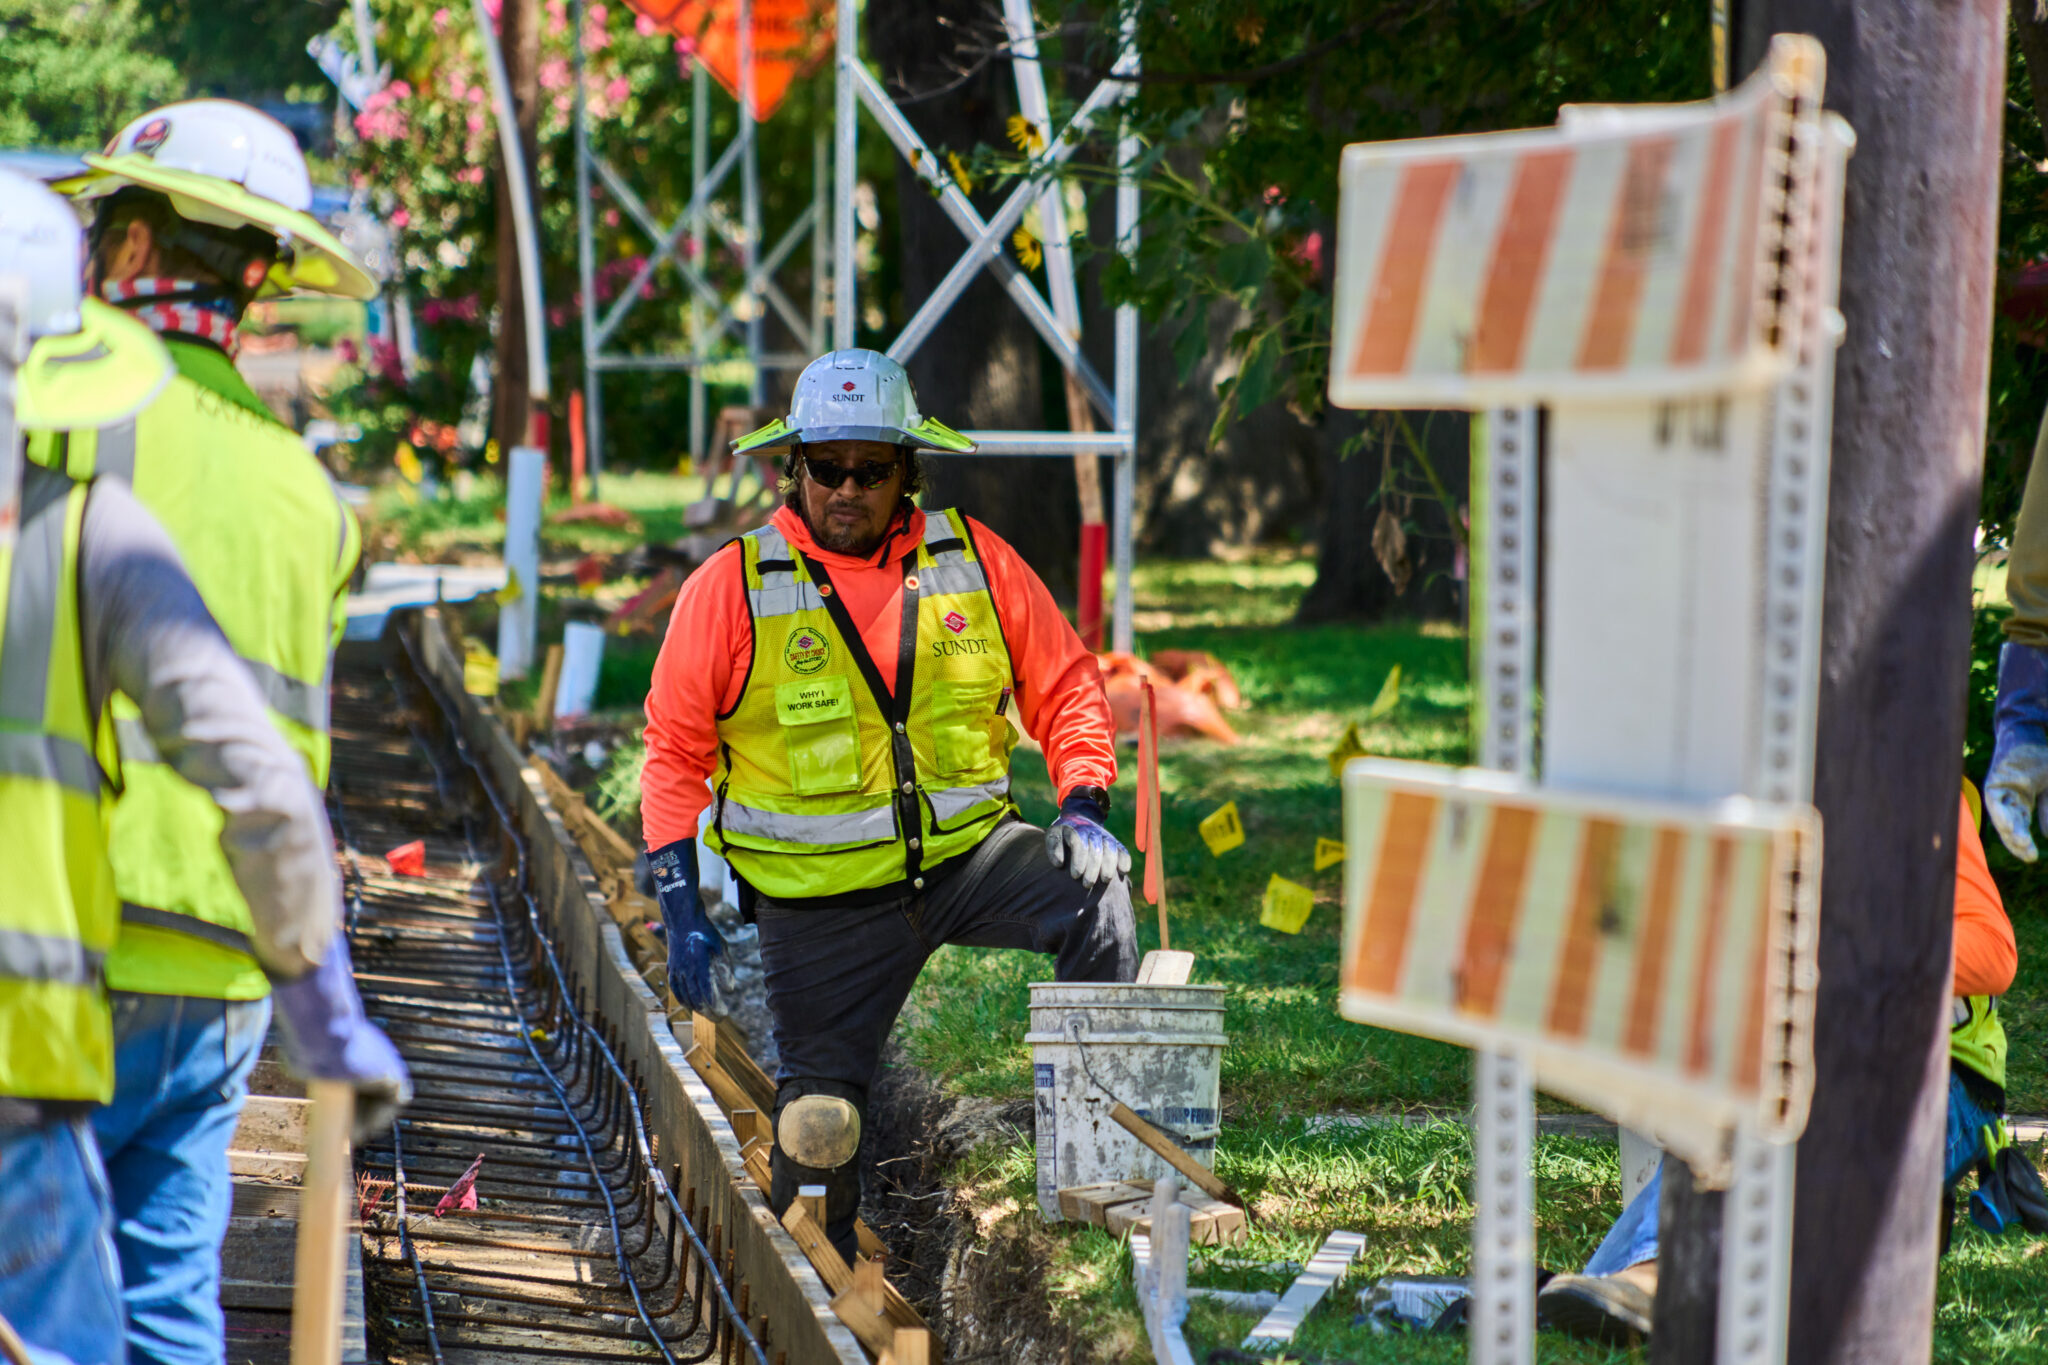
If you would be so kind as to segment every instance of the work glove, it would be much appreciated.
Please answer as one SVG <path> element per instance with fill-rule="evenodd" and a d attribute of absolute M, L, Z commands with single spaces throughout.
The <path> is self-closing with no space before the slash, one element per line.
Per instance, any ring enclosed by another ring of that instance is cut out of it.
<path fill-rule="evenodd" d="M 1063 801 L 1060 814 L 1046 832 L 1047 854 L 1055 867 L 1065 866 L 1073 878 L 1092 888 L 1129 873 L 1131 861 L 1128 851 L 1105 829 L 1107 793 L 1099 788 L 1078 787 Z"/>
<path fill-rule="evenodd" d="M 738 1000 L 737 984 L 724 940 L 705 913 L 698 890 L 698 865 L 695 839 L 683 839 L 661 847 L 648 857 L 667 943 L 667 977 L 671 991 L 681 1003 L 718 1021 L 731 1016 Z"/>
<path fill-rule="evenodd" d="M 399 1110 L 413 1098 L 407 1067 L 386 1035 L 365 1017 L 355 983 L 345 934 L 337 932 L 328 944 L 326 956 L 317 968 L 296 980 L 273 984 L 272 996 L 283 1039 L 287 1068 L 303 1079 L 348 1082 L 355 1090 L 355 1136 L 359 1142 L 388 1126 Z"/>
<path fill-rule="evenodd" d="M 2039 854 L 2030 830 L 2041 797 L 2048 788 L 2048 649 L 2007 640 L 2001 651 L 1994 728 L 1995 746 L 1984 795 L 1993 826 L 2010 852 L 2025 862 L 2034 862 Z M 2048 817 L 2044 817 L 2043 829 L 2048 832 Z"/>

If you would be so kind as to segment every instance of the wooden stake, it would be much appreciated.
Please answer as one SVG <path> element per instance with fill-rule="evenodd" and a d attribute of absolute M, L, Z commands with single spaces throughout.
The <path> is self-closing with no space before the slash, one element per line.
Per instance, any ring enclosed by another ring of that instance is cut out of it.
<path fill-rule="evenodd" d="M 307 1084 L 310 1109 L 297 1234 L 290 1365 L 339 1365 L 348 1230 L 348 1195 L 353 1181 L 348 1141 L 353 1124 L 354 1090 L 348 1082 L 315 1080 Z"/>
<path fill-rule="evenodd" d="M 1242 1208 L 1243 1202 L 1233 1189 L 1197 1161 L 1156 1127 L 1119 1102 L 1111 1110 L 1111 1118 L 1212 1197 Z"/>
<path fill-rule="evenodd" d="M 564 645 L 557 643 L 547 647 L 540 686 L 535 699 L 532 723 L 535 731 L 543 733 L 551 732 L 564 655 Z"/>

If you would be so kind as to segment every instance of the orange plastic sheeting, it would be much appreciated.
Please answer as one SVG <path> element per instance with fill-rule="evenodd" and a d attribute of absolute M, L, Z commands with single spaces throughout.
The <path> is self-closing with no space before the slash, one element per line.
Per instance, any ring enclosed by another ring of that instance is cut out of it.
<path fill-rule="evenodd" d="M 764 121 L 776 112 L 794 79 L 815 69 L 831 49 L 834 35 L 834 6 L 821 0 L 751 0 L 754 59 L 754 118 Z M 738 4 L 731 0 L 711 4 L 703 0 L 626 0 L 632 9 L 695 44 L 695 56 L 734 99 L 740 98 Z"/>
<path fill-rule="evenodd" d="M 1237 686 L 1223 665 L 1209 654 L 1185 651 L 1164 651 L 1150 661 L 1117 651 L 1097 655 L 1118 735 L 1136 735 L 1139 729 L 1142 683 L 1149 679 L 1154 690 L 1158 737 L 1201 735 L 1226 744 L 1237 744 L 1240 738 L 1221 713 L 1225 706 L 1243 706 Z"/>
<path fill-rule="evenodd" d="M 739 547 L 734 543 L 713 554 L 682 586 L 656 663 L 646 704 L 647 759 L 642 778 L 642 826 L 649 849 L 696 835 L 699 815 L 711 800 L 706 785 L 717 758 L 716 717 L 730 714 L 746 685 L 753 654 L 752 626 L 743 589 Z M 1076 786 L 1112 787 L 1117 771 L 1112 720 L 1097 665 L 1038 578 L 1012 547 L 975 519 L 966 520 L 987 579 L 998 620 L 969 627 L 1002 638 L 1016 679 L 1015 713 L 1023 731 L 1042 745 L 1049 774 L 1062 800 Z M 895 521 L 883 546 L 866 560 L 820 549 L 800 515 L 786 507 L 777 510 L 772 523 L 801 554 L 826 569 L 887 689 L 895 686 L 901 627 L 902 557 L 923 538 L 926 514 L 916 509 Z"/>
<path fill-rule="evenodd" d="M 2016 940 L 1997 887 L 1990 874 L 1980 835 L 1966 797 L 1961 803 L 1958 834 L 1954 934 L 1954 995 L 1997 995 L 2009 990 L 2017 970 Z"/>

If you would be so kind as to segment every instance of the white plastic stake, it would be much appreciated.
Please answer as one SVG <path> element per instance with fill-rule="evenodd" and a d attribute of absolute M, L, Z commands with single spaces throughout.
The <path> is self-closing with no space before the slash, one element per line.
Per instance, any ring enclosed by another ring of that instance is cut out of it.
<path fill-rule="evenodd" d="M 545 453 L 534 447 L 514 446 L 508 456 L 505 557 L 508 572 L 507 599 L 500 608 L 498 652 L 501 680 L 520 679 L 528 675 L 534 654 L 538 604 L 541 517 L 545 482 Z"/>
<path fill-rule="evenodd" d="M 555 717 L 559 720 L 588 714 L 593 707 L 606 637 L 602 627 L 586 622 L 573 622 L 565 626 L 563 663 L 556 697 Z"/>

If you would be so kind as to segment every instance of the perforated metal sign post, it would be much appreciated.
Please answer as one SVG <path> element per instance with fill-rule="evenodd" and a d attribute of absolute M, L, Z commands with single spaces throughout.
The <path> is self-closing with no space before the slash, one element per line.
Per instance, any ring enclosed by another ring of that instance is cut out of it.
<path fill-rule="evenodd" d="M 832 330 L 835 349 L 854 345 L 857 310 L 854 197 L 860 110 L 866 110 L 967 241 L 959 259 L 886 350 L 900 362 L 914 354 L 981 271 L 989 270 L 1111 429 L 1104 433 L 975 430 L 966 432 L 984 456 L 1066 456 L 1088 453 L 1114 457 L 1110 535 L 1116 585 L 1111 634 L 1113 648 L 1128 652 L 1133 646 L 1131 583 L 1137 381 L 1137 314 L 1134 306 L 1120 306 L 1115 317 L 1113 386 L 1106 384 L 1081 350 L 1078 299 L 1066 236 L 1054 228 L 1065 220 L 1062 206 L 1045 219 L 1050 302 L 1005 250 L 1010 235 L 1033 205 L 1058 204 L 1061 170 L 1099 119 L 1115 115 L 1139 67 L 1135 45 L 1127 45 L 1109 76 L 1084 98 L 1062 129 L 1051 129 L 1028 5 L 1005 1 L 1021 109 L 1045 130 L 1046 144 L 993 217 L 984 218 L 859 57 L 856 5 L 842 2 L 837 12 L 837 91 Z M 1126 131 L 1118 138 L 1117 235 L 1118 249 L 1128 255 L 1136 249 L 1138 195 L 1131 169 L 1139 154 L 1137 140 Z"/>
<path fill-rule="evenodd" d="M 1432 777 L 1443 826 L 1421 845 L 1397 839 L 1392 803 L 1420 800 L 1428 784 L 1360 759 L 1346 775 L 1348 837 L 1346 1014 L 1476 1047 L 1473 1360 L 1507 1365 L 1533 1360 L 1530 1086 L 1539 1083 L 1656 1131 L 1709 1180 L 1730 1181 L 1719 1351 L 1722 1362 L 1783 1362 L 1793 1149 L 1810 1083 L 1813 911 L 1811 781 L 1839 233 L 1848 128 L 1819 109 L 1825 58 L 1811 39 L 1778 38 L 1763 70 L 1731 94 L 1701 105 L 1567 108 L 1555 129 L 1349 148 L 1344 162 L 1331 393 L 1339 405 L 1474 409 L 1472 625 L 1475 757 L 1522 779 Z M 1386 941 L 1403 901 L 1397 853 L 1415 857 L 1405 940 Z M 1531 838 L 1515 878 L 1494 835 L 1519 824 Z M 1542 718 L 1535 716 L 1539 578 L 1542 584 Z M 1746 857 L 1751 869 L 1745 901 L 1726 877 Z M 1685 971 L 1671 971 L 1674 933 L 1686 948 Z"/>
<path fill-rule="evenodd" d="M 19 532 L 20 495 L 23 467 L 21 434 L 16 419 L 15 387 L 17 371 L 26 359 L 30 344 L 27 317 L 28 292 L 27 281 L 18 275 L 0 275 L 0 564 L 10 563 Z"/>

